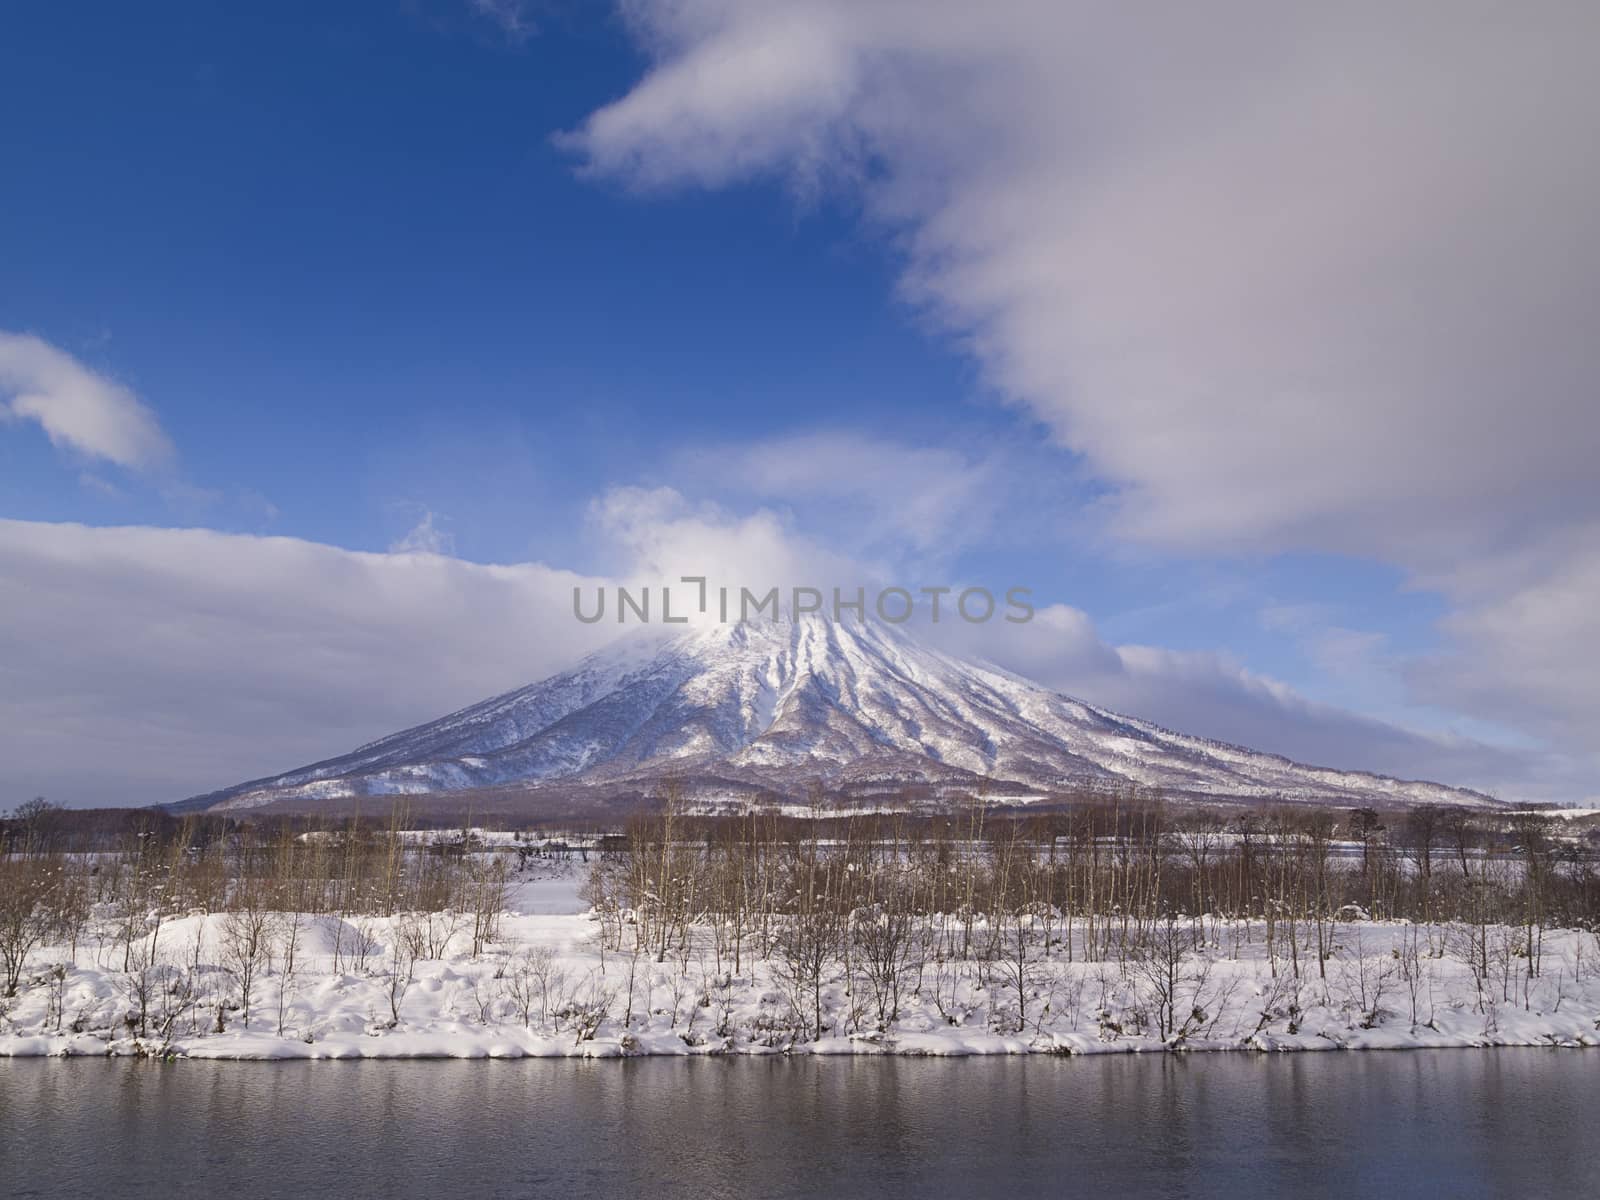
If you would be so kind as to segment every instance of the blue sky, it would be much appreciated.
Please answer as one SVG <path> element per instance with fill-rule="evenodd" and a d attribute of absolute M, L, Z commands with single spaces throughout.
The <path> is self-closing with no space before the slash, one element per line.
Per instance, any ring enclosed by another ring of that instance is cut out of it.
<path fill-rule="evenodd" d="M 348 551 L 433 550 L 468 564 L 534 564 L 587 576 L 634 577 L 652 558 L 615 506 L 655 494 L 646 518 L 675 537 L 749 535 L 765 516 L 799 564 L 826 553 L 904 579 L 1019 584 L 1090 623 L 1071 646 L 975 647 L 1103 700 L 1272 750 L 1563 798 L 1592 794 L 1592 763 L 1569 735 L 1593 689 L 1571 680 L 1462 678 L 1462 662 L 1516 661 L 1529 614 L 1587 578 L 1595 492 L 1561 456 L 1595 430 L 1571 425 L 1570 379 L 1588 379 L 1593 354 L 1575 342 L 1530 340 L 1554 371 L 1548 441 L 1522 445 L 1499 427 L 1505 394 L 1460 400 L 1453 373 L 1385 354 L 1384 338 L 1344 320 L 1364 296 L 1325 256 L 1280 279 L 1250 271 L 1248 230 L 1205 226 L 1201 166 L 1168 183 L 1153 169 L 1131 209 L 1192 187 L 1190 242 L 1166 245 L 1085 209 L 1095 248 L 1041 280 L 1028 267 L 1073 233 L 1030 208 L 1047 180 L 1076 179 L 1050 214 L 1099 184 L 1099 162 L 1152 137 L 1120 119 L 1122 78 L 1085 63 L 1071 95 L 1026 91 L 1028 45 L 1079 34 L 1113 56 L 1137 30 L 1061 27 L 1024 5 L 1038 35 L 972 50 L 957 7 L 933 5 L 921 37 L 910 9 L 819 4 L 793 29 L 758 4 L 609 5 L 395 1 L 347 5 L 25 6 L 6 15 L 0 45 L 0 331 L 30 336 L 139 399 L 173 446 L 165 462 L 123 464 L 24 418 L 0 423 L 0 517 L 35 526 L 201 528 L 237 536 L 241 548 L 284 537 Z M 140 791 L 233 783 L 223 772 L 289 767 L 272 755 L 342 751 L 340 738 L 475 698 L 466 680 L 340 725 L 295 723 L 292 686 L 273 684 L 284 738 L 225 757 L 183 749 L 217 732 L 179 706 L 160 718 L 169 762 Z M 939 109 L 921 54 L 1007 130 L 1074 127 L 1065 150 L 1029 134 L 1001 153 Z M 1281 428 L 1260 420 L 1339 356 L 1373 364 L 1354 407 L 1336 390 Z M 41 702 L 35 675 L 0 672 L 10 703 L 36 722 L 106 684 L 86 654 L 83 677 Z M 85 803 L 112 773 L 54 774 L 36 737 L 13 792 L 49 790 Z M 1265 325 L 1253 304 L 1284 312 L 1283 294 L 1338 305 L 1327 344 Z M 1110 684 L 1081 663 L 1121 645 L 1181 656 Z M 1466 577 L 1460 564 L 1506 561 L 1549 539 L 1550 552 L 1497 590 Z M 1455 406 L 1485 449 L 1430 473 L 1408 465 L 1441 456 Z M 1581 179 L 1570 211 L 1544 214 L 1553 262 L 1586 231 Z M 1488 472 L 1481 493 L 1513 497 L 1486 518 L 1454 481 L 1487 463 L 1511 460 L 1523 474 Z M 1335 223 L 1364 229 L 1362 249 L 1408 236 L 1398 217 L 1361 210 Z M 1442 294 L 1491 295 L 1499 264 L 1427 282 Z M 1334 226 L 1289 182 L 1281 200 L 1307 240 Z M 21 606 L 42 552 L 10 561 L 14 629 L 29 625 Z M 1216 139 L 1221 178 L 1273 144 Z M 1266 373 L 1228 341 L 1304 351 Z M 1236 238 L 1241 270 L 1208 279 L 1207 251 Z M 1394 747 L 1368 754 L 1366 720 L 1405 731 Z M 1563 298 L 1532 264 L 1526 309 Z M 1478 311 L 1409 334 L 1460 339 Z M 1414 86 L 1373 50 L 1373 86 Z M 1169 285 L 1187 273 L 1196 304 L 1165 310 Z M 779 71 L 727 66 L 777 46 Z M 1488 218 L 1469 204 L 1458 216 L 1463 243 Z M 0 405 L 29 383 L 0 369 Z M 1533 477 L 1553 480 L 1551 498 L 1523 503 Z M 1150 261 L 1111 254 L 1124 234 Z M 1570 646 L 1572 629 L 1533 630 Z"/>
<path fill-rule="evenodd" d="M 409 525 L 402 506 L 418 499 L 450 512 L 460 550 L 479 559 L 525 555 L 538 545 L 528 517 L 555 504 L 566 518 L 598 487 L 642 473 L 664 444 L 849 418 L 889 426 L 932 404 L 958 413 L 966 396 L 959 368 L 884 303 L 889 276 L 881 254 L 826 208 L 803 216 L 771 194 L 708 196 L 646 204 L 613 188 L 584 185 L 551 136 L 624 89 L 637 60 L 616 23 L 597 10 L 518 46 L 464 8 L 376 6 L 224 13 L 209 4 L 138 14 L 111 6 L 89 21 L 36 5 L 5 49 L 6 111 L 28 116 L 6 201 L 4 326 L 35 331 L 149 396 L 183 451 L 186 482 L 206 490 L 256 489 L 279 509 L 277 530 L 380 550 Z M 133 497 L 131 510 L 96 506 L 47 456 L 11 445 L 3 502 L 20 516 L 169 520 L 159 496 Z M 259 514 L 235 502 L 205 522 L 259 529 Z M 487 488 L 452 457 L 504 474 L 506 484 Z M 527 493 L 522 511 L 506 511 L 504 487 Z"/>

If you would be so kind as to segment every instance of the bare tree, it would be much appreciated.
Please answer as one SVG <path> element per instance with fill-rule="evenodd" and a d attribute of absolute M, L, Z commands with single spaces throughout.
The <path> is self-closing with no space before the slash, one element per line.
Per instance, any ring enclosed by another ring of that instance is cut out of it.
<path fill-rule="evenodd" d="M 407 915 L 394 919 L 385 966 L 385 977 L 393 1027 L 400 1023 L 400 1009 L 406 994 L 413 982 L 420 947 L 426 944 L 426 934 L 419 927 L 419 919 L 414 915 Z"/>
<path fill-rule="evenodd" d="M 226 914 L 221 918 L 220 947 L 223 964 L 238 986 L 243 1027 L 249 1029 L 254 986 L 270 952 L 270 933 L 273 915 L 252 901 L 249 906 Z"/>
<path fill-rule="evenodd" d="M 476 958 L 482 954 L 485 944 L 497 938 L 500 916 L 505 908 L 509 884 L 504 861 L 497 859 L 491 862 L 474 862 L 469 865 L 467 895 L 472 917 L 471 940 L 471 957 Z"/>
<path fill-rule="evenodd" d="M 297 974 L 299 941 L 304 919 L 298 910 L 276 915 L 278 932 L 283 950 L 283 957 L 280 972 L 276 1028 L 278 1037 L 284 1036 L 288 1006 L 295 990 L 294 985 Z"/>

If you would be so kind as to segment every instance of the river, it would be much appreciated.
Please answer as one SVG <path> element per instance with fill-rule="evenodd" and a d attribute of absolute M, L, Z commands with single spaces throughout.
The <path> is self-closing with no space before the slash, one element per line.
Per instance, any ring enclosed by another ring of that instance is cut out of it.
<path fill-rule="evenodd" d="M 0 1194 L 12 1197 L 221 1197 L 232 1200 L 325 1193 L 344 1197 L 501 1196 L 802 1197 L 1207 1197 L 1584 1197 L 1600 1193 L 1600 1052 L 1500 1050 L 933 1060 L 883 1058 L 465 1062 L 158 1063 L 96 1059 L 0 1061 Z"/>

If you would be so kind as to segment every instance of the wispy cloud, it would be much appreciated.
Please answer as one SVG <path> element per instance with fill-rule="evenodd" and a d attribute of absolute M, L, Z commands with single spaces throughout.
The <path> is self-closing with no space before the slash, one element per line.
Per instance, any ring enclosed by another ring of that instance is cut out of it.
<path fill-rule="evenodd" d="M 123 490 L 110 481 L 90 471 L 82 471 L 78 477 L 79 484 L 86 489 L 96 492 L 105 497 L 119 501 L 124 500 L 126 496 Z"/>
<path fill-rule="evenodd" d="M 1004 500 L 998 463 L 988 456 L 841 430 L 816 430 L 690 451 L 680 456 L 674 475 L 699 481 L 713 480 L 718 490 L 788 506 L 805 506 L 837 532 L 836 542 L 859 553 L 883 552 L 894 546 L 920 555 L 937 550 L 949 552 L 987 534 Z"/>
<path fill-rule="evenodd" d="M 175 449 L 152 411 L 127 387 L 84 365 L 72 356 L 33 335 L 0 331 L 0 418 L 37 422 L 54 445 L 131 469 L 152 470 L 169 464 L 175 458 Z"/>
<path fill-rule="evenodd" d="M 436 526 L 436 515 L 431 511 L 425 511 L 415 525 L 404 536 L 389 544 L 390 553 L 410 554 L 453 555 L 456 548 L 453 534 Z"/>
<path fill-rule="evenodd" d="M 1332 605 L 1313 604 L 1269 605 L 1260 611 L 1261 624 L 1267 629 L 1291 635 L 1321 670 L 1333 677 L 1365 677 L 1387 668 L 1382 661 L 1388 640 L 1382 633 L 1351 629 L 1339 623 Z"/>
<path fill-rule="evenodd" d="M 530 14 L 531 4 L 526 0 L 469 0 L 469 6 L 476 15 L 495 26 L 507 40 L 519 44 L 536 34 L 537 26 Z"/>

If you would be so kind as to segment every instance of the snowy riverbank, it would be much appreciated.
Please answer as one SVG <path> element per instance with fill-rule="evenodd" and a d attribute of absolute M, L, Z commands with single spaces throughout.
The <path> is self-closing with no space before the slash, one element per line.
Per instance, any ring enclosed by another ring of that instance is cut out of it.
<path fill-rule="evenodd" d="M 840 963 L 823 974 L 822 1035 L 778 962 L 718 962 L 709 942 L 666 957 L 600 950 L 597 923 L 581 911 L 575 873 L 559 873 L 519 884 L 493 938 L 475 958 L 459 919 L 436 915 L 367 919 L 270 916 L 255 963 L 242 966 L 225 915 L 196 915 L 168 920 L 130 950 L 109 928 L 93 928 L 78 947 L 46 946 L 31 955 L 18 996 L 0 1002 L 0 1056 L 149 1054 L 228 1059 L 338 1058 L 483 1058 L 784 1053 L 945 1055 L 1162 1051 L 1375 1049 L 1528 1045 L 1600 1047 L 1600 947 L 1587 931 L 1545 931 L 1537 976 L 1529 977 L 1521 929 L 1425 928 L 1402 923 L 1343 922 L 1335 928 L 1332 953 L 1321 970 L 1307 946 L 1286 950 L 1280 930 L 1275 972 L 1261 927 L 1211 926 L 1201 945 L 1167 961 L 1149 954 L 1126 961 L 1067 961 L 1063 943 L 1028 963 L 926 960 L 906 968 L 897 1016 L 880 1030 L 880 999 L 864 976 Z M 425 955 L 395 954 L 398 939 L 431 942 Z"/>

